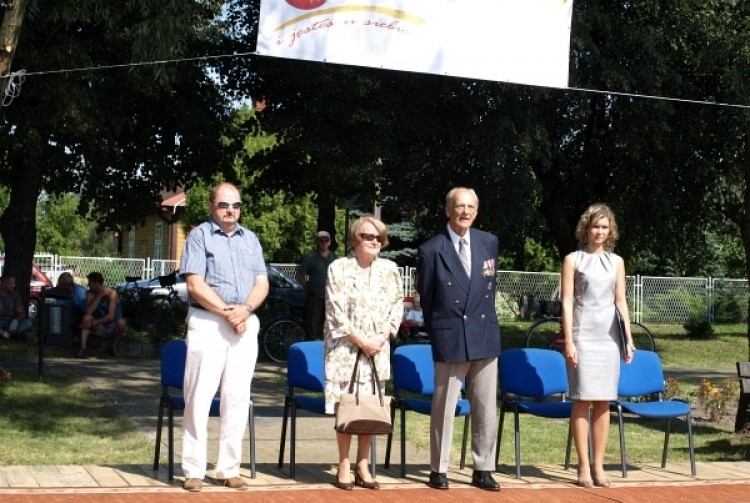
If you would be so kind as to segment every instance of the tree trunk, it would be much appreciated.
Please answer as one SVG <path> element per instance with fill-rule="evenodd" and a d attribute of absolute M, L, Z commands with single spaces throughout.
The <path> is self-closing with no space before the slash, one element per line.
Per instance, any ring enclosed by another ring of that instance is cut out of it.
<path fill-rule="evenodd" d="M 31 271 L 36 240 L 36 206 L 42 183 L 41 170 L 31 156 L 26 156 L 22 151 L 19 155 L 11 155 L 9 159 L 12 171 L 12 179 L 10 187 L 10 198 L 9 205 L 0 217 L 0 233 L 5 245 L 5 261 L 4 270 L 14 275 L 16 279 L 17 289 L 21 295 L 25 306 L 28 306 L 29 287 L 31 276 Z"/>
<path fill-rule="evenodd" d="M 337 251 L 339 242 L 338 240 L 339 236 L 336 235 L 335 218 L 335 200 L 328 194 L 319 194 L 317 199 L 318 205 L 318 230 L 327 230 L 331 235 L 331 243 L 330 250 L 336 252 L 339 256 L 343 255 Z M 344 242 L 344 250 L 347 248 Z M 344 240 L 346 240 L 346 236 L 343 236 Z"/>
<path fill-rule="evenodd" d="M 745 251 L 746 271 L 746 277 L 750 278 L 750 112 L 745 112 L 746 124 L 746 134 L 745 138 L 743 166 L 745 187 L 744 188 L 744 203 L 743 220 L 741 230 L 743 245 Z M 748 360 L 750 360 L 750 323 L 747 323 L 747 330 L 748 354 Z M 750 297 L 748 297 L 748 313 L 750 313 Z"/>
<path fill-rule="evenodd" d="M 20 36 L 21 27 L 26 9 L 29 0 L 10 0 L 6 9 L 0 29 L 0 76 L 6 76 L 10 71 L 12 62 L 16 49 L 16 45 Z M 4 89 L 6 80 L 2 79 L 1 81 Z"/>

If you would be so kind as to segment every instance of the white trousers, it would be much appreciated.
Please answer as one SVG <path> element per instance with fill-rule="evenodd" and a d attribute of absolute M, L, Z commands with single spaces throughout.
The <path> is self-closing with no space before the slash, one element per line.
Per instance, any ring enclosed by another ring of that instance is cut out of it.
<path fill-rule="evenodd" d="M 187 353 L 184 382 L 185 407 L 183 421 L 182 468 L 185 478 L 204 478 L 207 466 L 207 432 L 210 407 L 216 392 L 220 390 L 220 415 L 219 446 L 215 477 L 226 479 L 239 476 L 244 434 L 248 421 L 252 379 L 258 355 L 258 341 L 259 321 L 255 314 L 248 318 L 245 334 L 238 335 L 222 318 L 204 310 L 190 308 L 187 320 Z"/>

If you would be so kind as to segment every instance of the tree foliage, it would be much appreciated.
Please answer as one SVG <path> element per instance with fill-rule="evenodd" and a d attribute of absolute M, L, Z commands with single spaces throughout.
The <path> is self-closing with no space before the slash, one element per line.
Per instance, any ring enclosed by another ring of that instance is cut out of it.
<path fill-rule="evenodd" d="M 224 61 L 220 69 L 236 92 L 247 91 L 264 106 L 259 122 L 279 137 L 278 145 L 249 160 L 247 165 L 266 168 L 259 182 L 298 192 L 326 193 L 340 204 L 358 197 L 365 209 L 378 191 L 381 198 L 397 200 L 424 239 L 444 224 L 443 196 L 452 185 L 475 186 L 481 199 L 477 225 L 501 235 L 504 256 L 516 270 L 541 266 L 526 253 L 529 246 L 555 249 L 559 257 L 575 248 L 573 232 L 578 216 L 587 205 L 600 200 L 611 204 L 619 216 L 622 237 L 617 250 L 628 260 L 647 255 L 656 259 L 638 263 L 682 275 L 695 274 L 716 256 L 716 236 L 736 234 L 740 223 L 727 227 L 728 216 L 715 205 L 718 196 L 730 200 L 737 177 L 727 171 L 727 150 L 741 156 L 742 126 L 733 124 L 729 138 L 725 125 L 734 123 L 733 113 L 721 108 L 668 99 L 648 99 L 640 96 L 662 96 L 695 100 L 715 100 L 726 77 L 729 54 L 746 55 L 728 35 L 742 33 L 748 2 L 688 0 L 672 7 L 655 0 L 606 3 L 578 0 L 574 3 L 570 79 L 573 89 L 561 90 L 262 57 Z M 253 49 L 258 2 L 242 2 L 232 8 L 230 25 L 238 29 L 230 47 L 243 52 Z M 730 82 L 741 88 L 746 80 L 737 75 Z M 746 58 L 733 68 L 747 69 Z"/>
<path fill-rule="evenodd" d="M 197 2 L 190 0 L 130 0 L 122 3 L 99 0 L 34 0 L 26 13 L 12 67 L 29 71 L 19 96 L 3 112 L 0 122 L 0 148 L 4 154 L 0 166 L 0 182 L 10 188 L 10 203 L 0 219 L 0 233 L 5 241 L 8 263 L 18 264 L 20 272 L 31 269 L 19 265 L 31 262 L 36 240 L 35 218 L 37 198 L 43 192 L 50 194 L 80 193 L 80 214 L 85 214 L 92 206 L 96 220 L 103 229 L 140 221 L 159 203 L 160 190 L 181 187 L 195 177 L 224 170 L 231 173 L 232 142 L 219 143 L 229 110 L 216 82 L 209 74 L 205 62 L 151 63 L 213 53 L 222 35 L 218 16 L 223 2 L 215 0 Z M 27 285 L 28 279 L 19 276 L 18 285 Z"/>
<path fill-rule="evenodd" d="M 91 212 L 81 216 L 78 211 L 80 198 L 72 194 L 62 194 L 57 196 L 45 196 L 41 198 L 37 208 L 37 239 L 35 251 L 51 253 L 59 255 L 88 256 L 108 256 L 112 254 L 112 240 L 111 233 L 98 231 L 98 224 L 92 217 Z"/>

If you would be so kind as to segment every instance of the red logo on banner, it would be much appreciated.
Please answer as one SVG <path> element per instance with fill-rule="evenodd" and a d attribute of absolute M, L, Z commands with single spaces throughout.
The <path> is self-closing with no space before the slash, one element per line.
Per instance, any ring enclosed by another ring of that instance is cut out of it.
<path fill-rule="evenodd" d="M 288 4 L 296 8 L 304 10 L 310 10 L 319 7 L 324 4 L 328 0 L 285 0 Z"/>

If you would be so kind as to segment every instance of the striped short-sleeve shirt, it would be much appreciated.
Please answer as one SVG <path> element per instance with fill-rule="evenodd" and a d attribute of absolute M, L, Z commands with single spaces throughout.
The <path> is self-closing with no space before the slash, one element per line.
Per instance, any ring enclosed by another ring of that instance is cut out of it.
<path fill-rule="evenodd" d="M 180 266 L 181 274 L 196 274 L 202 276 L 210 287 L 228 304 L 240 304 L 245 302 L 254 287 L 256 278 L 267 274 L 261 246 L 257 236 L 249 230 L 237 224 L 233 235 L 226 234 L 212 219 L 199 225 L 190 232 L 186 240 Z"/>

